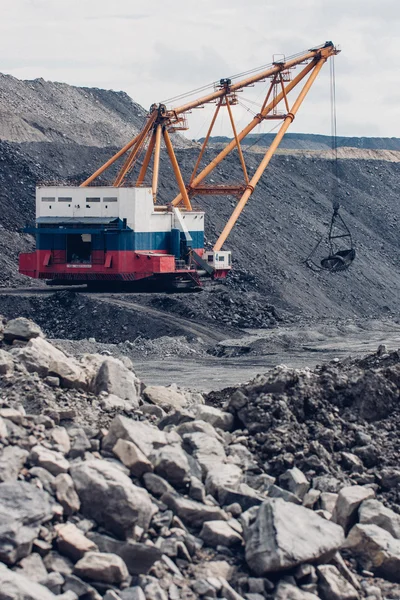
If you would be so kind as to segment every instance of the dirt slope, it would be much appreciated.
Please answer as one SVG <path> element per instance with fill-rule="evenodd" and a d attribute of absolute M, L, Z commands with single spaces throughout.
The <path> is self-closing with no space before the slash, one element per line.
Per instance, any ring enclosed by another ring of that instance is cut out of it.
<path fill-rule="evenodd" d="M 108 145 L 125 144 L 142 125 L 146 114 L 143 108 L 134 102 L 123 92 L 70 86 L 64 83 L 50 82 L 39 79 L 28 81 L 21 81 L 9 75 L 0 74 L 0 139 L 15 142 L 44 141 L 56 141 L 62 143 L 74 142 L 85 145 L 102 147 Z"/>

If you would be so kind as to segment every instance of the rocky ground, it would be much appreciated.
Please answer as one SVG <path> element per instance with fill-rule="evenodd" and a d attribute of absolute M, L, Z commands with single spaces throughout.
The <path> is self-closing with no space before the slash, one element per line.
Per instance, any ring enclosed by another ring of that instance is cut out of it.
<path fill-rule="evenodd" d="M 316 369 L 277 368 L 246 385 L 204 395 L 173 386 L 147 386 L 136 377 L 134 364 L 127 358 L 117 359 L 107 353 L 70 356 L 47 341 L 38 325 L 23 318 L 0 320 L 0 600 L 180 600 L 225 598 L 229 600 L 316 600 L 397 599 L 400 595 L 400 472 L 398 466 L 400 355 L 381 346 L 377 353 L 356 360 L 336 361 Z"/>

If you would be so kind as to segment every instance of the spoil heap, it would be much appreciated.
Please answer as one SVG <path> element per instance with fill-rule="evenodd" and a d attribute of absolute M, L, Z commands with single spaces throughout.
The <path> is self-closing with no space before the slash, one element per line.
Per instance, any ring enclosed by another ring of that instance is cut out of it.
<path fill-rule="evenodd" d="M 387 419 L 397 417 L 400 358 L 397 352 L 386 356 L 384 350 L 362 362 L 333 365 L 316 371 L 295 371 L 280 368 L 249 385 L 208 396 L 214 402 L 227 402 L 223 409 L 205 403 L 203 396 L 174 387 L 146 386 L 136 378 L 131 361 L 98 354 L 85 354 L 77 361 L 47 342 L 40 328 L 24 318 L 1 321 L 0 346 L 0 600 L 187 600 L 196 598 L 317 600 L 398 597 L 400 590 L 400 515 L 381 502 L 390 487 L 392 508 L 398 510 L 395 493 L 400 484 L 399 473 L 394 466 L 395 431 L 387 435 L 394 443 L 382 447 L 380 459 L 387 467 L 370 466 L 356 447 L 377 446 L 378 431 L 383 441 Z M 260 461 L 261 434 L 267 462 Z M 353 452 L 346 452 L 354 436 Z M 346 416 L 352 414 L 352 422 L 346 426 Z M 340 467 L 334 464 L 340 453 Z"/>

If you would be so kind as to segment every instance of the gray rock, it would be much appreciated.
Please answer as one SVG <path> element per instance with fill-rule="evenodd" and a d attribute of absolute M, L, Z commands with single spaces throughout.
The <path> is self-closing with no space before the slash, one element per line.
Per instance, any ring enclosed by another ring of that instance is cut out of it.
<path fill-rule="evenodd" d="M 363 567 L 367 570 L 371 570 L 377 575 L 391 581 L 400 582 L 400 540 L 395 539 L 390 533 L 379 527 L 377 525 L 357 524 L 351 530 L 346 540 L 345 547 L 351 550 L 359 559 Z"/>
<path fill-rule="evenodd" d="M 349 486 L 341 489 L 338 496 L 332 516 L 332 520 L 342 526 L 345 531 L 347 532 L 357 520 L 357 513 L 360 505 L 364 500 L 375 497 L 374 491 L 370 488 L 359 486 Z"/>
<path fill-rule="evenodd" d="M 228 547 L 234 546 L 242 543 L 242 536 L 234 530 L 226 521 L 208 521 L 203 524 L 203 526 L 201 530 L 199 536 L 208 546 L 215 547 L 220 545 Z"/>
<path fill-rule="evenodd" d="M 146 386 L 143 393 L 144 399 L 166 410 L 184 408 L 187 404 L 187 400 L 185 396 L 177 390 L 170 387 L 158 386 Z"/>
<path fill-rule="evenodd" d="M 387 467 L 388 468 L 383 468 L 380 472 L 381 484 L 382 488 L 386 490 L 390 490 L 396 487 L 400 482 L 400 469 L 396 469 Z"/>
<path fill-rule="evenodd" d="M 113 452 L 119 459 L 130 471 L 135 477 L 140 477 L 145 473 L 153 471 L 153 466 L 151 462 L 135 444 L 127 440 L 119 439 L 113 448 Z"/>
<path fill-rule="evenodd" d="M 314 508 L 316 505 L 321 496 L 321 492 L 312 488 L 304 495 L 302 503 L 306 508 Z"/>
<path fill-rule="evenodd" d="M 373 524 L 387 531 L 395 538 L 400 540 L 400 515 L 389 509 L 376 499 L 369 499 L 362 502 L 359 509 L 359 524 Z"/>
<path fill-rule="evenodd" d="M 8 433 L 7 429 L 6 422 L 1 416 L 0 419 L 0 441 L 4 442 L 7 438 L 8 437 Z"/>
<path fill-rule="evenodd" d="M 128 411 L 132 409 L 131 404 L 127 401 L 120 398 L 114 394 L 110 394 L 101 398 L 100 405 L 103 411 L 108 412 L 113 412 Z"/>
<path fill-rule="evenodd" d="M 70 590 L 69 590 L 57 596 L 57 600 L 79 600 L 79 599 L 78 595 L 74 592 Z"/>
<path fill-rule="evenodd" d="M 37 372 L 40 376 L 55 375 L 59 378 L 63 386 L 70 388 L 87 388 L 87 382 L 85 373 L 75 359 L 66 355 L 47 341 L 39 337 L 36 337 L 28 342 L 24 348 L 11 349 L 10 353 L 21 362 L 22 362 L 29 372 Z"/>
<path fill-rule="evenodd" d="M 201 432 L 193 432 L 195 433 L 185 434 L 183 436 L 184 447 L 197 461 L 200 464 L 203 476 L 205 477 L 211 469 L 226 462 L 226 455 L 223 444 L 215 437 Z"/>
<path fill-rule="evenodd" d="M 128 570 L 123 560 L 117 555 L 109 553 L 88 552 L 75 564 L 74 572 L 77 576 L 94 581 L 119 584 L 128 579 L 129 575 Z"/>
<path fill-rule="evenodd" d="M 29 475 L 33 478 L 39 479 L 42 485 L 44 490 L 50 494 L 54 494 L 54 487 L 55 477 L 47 470 L 41 467 L 32 467 L 29 471 Z"/>
<path fill-rule="evenodd" d="M 16 480 L 29 454 L 27 451 L 17 446 L 7 446 L 0 451 L 0 482 Z"/>
<path fill-rule="evenodd" d="M 166 593 L 156 581 L 147 584 L 144 588 L 144 593 L 147 600 L 168 600 L 168 596 Z"/>
<path fill-rule="evenodd" d="M 300 469 L 294 467 L 288 470 L 279 477 L 279 482 L 280 486 L 287 490 L 302 500 L 309 489 L 310 485 L 307 479 Z"/>
<path fill-rule="evenodd" d="M 89 451 L 91 448 L 91 443 L 83 428 L 78 427 L 68 431 L 72 439 L 71 448 L 69 454 L 69 458 L 73 459 L 79 457 L 83 457 L 86 451 Z"/>
<path fill-rule="evenodd" d="M 87 538 L 80 529 L 70 522 L 65 524 L 61 524 L 54 526 L 57 533 L 57 546 L 60 553 L 70 558 L 74 561 L 76 561 L 83 557 L 86 553 L 98 549 L 94 542 Z"/>
<path fill-rule="evenodd" d="M 18 409 L 14 408 L 10 408 L 6 407 L 7 408 L 0 408 L 0 417 L 7 420 L 16 425 L 20 425 L 23 421 L 25 416 L 25 412 L 23 408 L 19 407 Z"/>
<path fill-rule="evenodd" d="M 318 587 L 320 595 L 323 600 L 359 600 L 359 595 L 356 589 L 343 577 L 335 566 L 331 565 L 323 565 L 317 568 L 317 571 L 319 579 L 319 585 Z"/>
<path fill-rule="evenodd" d="M 313 593 L 308 592 L 300 589 L 294 585 L 285 581 L 280 581 L 277 588 L 274 598 L 276 600 L 319 600 L 319 596 Z"/>
<path fill-rule="evenodd" d="M 331 556 L 342 544 L 344 540 L 343 529 L 339 526 L 323 519 L 310 510 L 298 505 L 288 503 L 281 499 L 273 499 L 264 502 L 259 508 L 254 523 L 244 526 L 244 532 L 247 564 L 258 576 L 295 567 L 305 562 L 314 562 L 322 558 Z"/>
<path fill-rule="evenodd" d="M 128 401 L 133 408 L 138 408 L 139 404 L 140 383 L 135 374 L 131 371 L 118 359 L 110 357 L 104 360 L 101 365 L 97 374 L 94 384 L 94 390 L 97 395 L 103 392 L 117 396 L 123 400 Z"/>
<path fill-rule="evenodd" d="M 61 555 L 54 551 L 50 551 L 44 558 L 44 563 L 46 567 L 49 572 L 56 572 L 61 574 L 65 576 L 71 574 L 73 569 L 73 563 L 67 558 Z"/>
<path fill-rule="evenodd" d="M 205 482 L 206 491 L 221 502 L 220 493 L 225 488 L 236 489 L 241 481 L 243 475 L 241 468 L 234 464 L 222 464 L 216 465 L 208 470 L 207 476 Z"/>
<path fill-rule="evenodd" d="M 215 407 L 207 405 L 198 405 L 196 408 L 196 418 L 204 421 L 210 424 L 214 427 L 221 429 L 225 431 L 231 431 L 233 427 L 234 417 L 231 413 L 225 412 Z"/>
<path fill-rule="evenodd" d="M 60 473 L 55 479 L 54 484 L 56 495 L 58 501 L 62 506 L 66 515 L 70 515 L 74 513 L 79 511 L 80 507 L 80 503 L 79 498 L 77 493 L 72 479 L 69 475 L 65 473 Z"/>
<path fill-rule="evenodd" d="M 39 337 L 45 337 L 41 329 L 37 324 L 30 320 L 23 317 L 18 317 L 18 318 L 10 320 L 6 325 L 3 332 L 4 339 L 10 342 L 14 340 L 28 340 Z"/>
<path fill-rule="evenodd" d="M 195 420 L 188 412 L 187 416 L 187 420 L 180 424 L 176 427 L 176 431 L 182 438 L 185 434 L 198 433 L 203 433 L 209 436 L 214 437 L 219 441 L 223 443 L 223 439 L 220 434 L 216 431 L 212 425 L 201 420 Z"/>
<path fill-rule="evenodd" d="M 40 583 L 48 576 L 47 570 L 40 555 L 36 553 L 32 553 L 20 561 L 15 571 L 19 573 L 29 579 L 36 582 Z"/>
<path fill-rule="evenodd" d="M 170 436 L 157 428 L 143 422 L 139 422 L 124 416 L 118 415 L 113 419 L 108 432 L 103 441 L 103 449 L 111 451 L 119 439 L 127 440 L 136 445 L 146 457 L 149 457 L 153 450 L 167 445 L 172 441 Z"/>
<path fill-rule="evenodd" d="M 189 494 L 190 498 L 199 502 L 205 503 L 206 497 L 205 487 L 201 480 L 196 477 L 192 476 L 190 479 L 190 483 Z"/>
<path fill-rule="evenodd" d="M 333 514 L 334 509 L 337 501 L 338 495 L 339 494 L 327 492 L 322 492 L 320 498 L 320 503 L 321 509 L 327 511 L 332 514 Z"/>
<path fill-rule="evenodd" d="M 254 490 L 243 484 L 241 484 L 237 490 L 225 487 L 218 490 L 218 498 L 221 505 L 225 506 L 233 504 L 239 504 L 243 512 L 246 511 L 253 507 L 261 505 L 265 498 L 261 496 Z"/>
<path fill-rule="evenodd" d="M 48 589 L 44 586 L 27 578 L 23 575 L 9 569 L 4 565 L 0 563 L 0 600 L 56 600 L 56 596 Z"/>
<path fill-rule="evenodd" d="M 150 457 L 156 474 L 162 477 L 175 486 L 181 486 L 190 480 L 190 465 L 186 454 L 179 446 L 168 446 L 155 451 Z"/>
<path fill-rule="evenodd" d="M 48 470 L 52 475 L 56 476 L 62 473 L 67 473 L 69 469 L 69 463 L 62 453 L 48 449 L 40 445 L 36 445 L 31 449 L 30 459 L 31 463 Z"/>
<path fill-rule="evenodd" d="M 218 507 L 204 505 L 198 502 L 191 500 L 185 498 L 176 493 L 166 493 L 161 497 L 161 501 L 165 504 L 185 523 L 193 527 L 198 527 L 202 526 L 204 522 L 212 520 L 228 520 L 226 513 Z"/>
<path fill-rule="evenodd" d="M 63 427 L 59 426 L 53 428 L 50 432 L 50 437 L 55 447 L 55 449 L 66 455 L 70 452 L 71 444 L 70 439 L 67 430 Z"/>
<path fill-rule="evenodd" d="M 79 598 L 83 597 L 86 600 L 102 600 L 102 596 L 89 584 L 78 577 L 74 575 L 66 575 L 65 577 L 64 592 L 72 592 L 76 594 Z"/>
<path fill-rule="evenodd" d="M 94 532 L 88 534 L 89 539 L 94 542 L 101 552 L 115 554 L 121 557 L 125 563 L 131 575 L 147 574 L 155 562 L 161 559 L 162 553 L 158 547 L 141 543 L 137 543 L 130 541 L 125 542 Z"/>
<path fill-rule="evenodd" d="M 120 592 L 120 596 L 121 600 L 146 600 L 146 597 L 142 589 L 138 586 L 133 586 L 135 587 L 130 587 L 125 589 Z"/>
<path fill-rule="evenodd" d="M 37 536 L 41 524 L 51 519 L 53 514 L 48 494 L 25 482 L 0 483 L 0 560 L 5 563 L 11 565 L 30 554 L 33 541 Z"/>
<path fill-rule="evenodd" d="M 129 535 L 135 525 L 147 530 L 153 514 L 156 510 L 146 490 L 135 486 L 127 475 L 126 475 L 116 466 L 107 461 L 97 459 L 93 459 L 71 466 L 70 473 L 81 502 L 81 512 L 86 516 L 93 519 L 99 524 L 119 536 Z"/>
<path fill-rule="evenodd" d="M 12 356 L 9 353 L 4 350 L 0 349 L 0 375 L 7 375 L 11 373 L 14 369 L 14 364 Z"/>
<path fill-rule="evenodd" d="M 61 594 L 63 584 L 64 584 L 65 580 L 61 573 L 56 572 L 52 572 L 47 574 L 45 578 L 42 579 L 41 584 L 48 588 L 51 592 L 57 595 Z"/>
<path fill-rule="evenodd" d="M 300 498 L 291 492 L 276 485 L 273 484 L 268 487 L 268 496 L 271 498 L 281 498 L 287 502 L 289 502 L 300 505 L 302 502 Z"/>
<path fill-rule="evenodd" d="M 165 493 L 170 492 L 175 492 L 174 488 L 166 481 L 161 477 L 153 473 L 145 473 L 143 477 L 144 484 L 147 490 L 149 490 L 153 495 L 157 497 L 161 496 Z"/>

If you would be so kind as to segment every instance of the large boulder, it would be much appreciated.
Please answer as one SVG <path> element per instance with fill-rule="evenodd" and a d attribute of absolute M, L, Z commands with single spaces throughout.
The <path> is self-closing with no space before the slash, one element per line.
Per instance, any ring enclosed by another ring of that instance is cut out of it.
<path fill-rule="evenodd" d="M 321 565 L 317 570 L 319 582 L 319 592 L 323 600 L 359 600 L 359 595 L 357 591 L 340 573 L 336 566 L 332 565 Z"/>
<path fill-rule="evenodd" d="M 36 372 L 43 377 L 50 375 L 58 376 L 63 387 L 72 388 L 80 388 L 84 389 L 87 385 L 87 382 L 85 373 L 76 360 L 55 347 L 47 341 L 40 337 L 33 338 L 22 348 L 10 349 L 10 353 L 21 362 L 22 362 L 29 372 Z"/>
<path fill-rule="evenodd" d="M 7 446 L 2 450 L 0 452 L 0 482 L 15 480 L 18 478 L 19 473 L 25 462 L 29 454 L 27 451 L 17 446 Z"/>
<path fill-rule="evenodd" d="M 359 524 L 371 524 L 376 525 L 390 533 L 396 539 L 400 540 L 400 515 L 389 509 L 376 499 L 370 499 L 363 501 L 359 509 Z"/>
<path fill-rule="evenodd" d="M 4 350 L 0 349 L 0 375 L 6 375 L 12 372 L 14 368 L 14 364 L 12 355 Z"/>
<path fill-rule="evenodd" d="M 22 317 L 18 317 L 18 318 L 10 320 L 6 325 L 3 332 L 4 339 L 10 342 L 17 340 L 22 340 L 27 341 L 33 338 L 44 337 L 44 335 L 41 329 L 37 324 L 30 320 L 26 318 Z"/>
<path fill-rule="evenodd" d="M 400 582 L 400 540 L 396 539 L 388 532 L 376 525 L 362 524 L 356 524 L 351 530 L 346 540 L 346 548 L 350 549 L 359 559 L 363 568 L 373 571 L 376 575 L 395 582 Z"/>
<path fill-rule="evenodd" d="M 0 561 L 10 565 L 30 554 L 33 541 L 37 536 L 41 524 L 51 519 L 53 514 L 50 502 L 50 496 L 45 492 L 26 482 L 17 481 L 0 484 Z"/>
<path fill-rule="evenodd" d="M 128 579 L 129 575 L 127 568 L 122 558 L 115 554 L 94 552 L 88 552 L 75 564 L 74 573 L 84 579 L 109 583 L 114 583 L 119 584 Z"/>
<path fill-rule="evenodd" d="M 322 558 L 329 557 L 340 547 L 344 541 L 343 529 L 339 526 L 323 519 L 311 510 L 280 499 L 273 499 L 263 502 L 259 508 L 254 522 L 244 527 L 246 563 L 257 574 L 261 576 L 274 572 L 292 568 L 305 562 L 314 562 Z"/>
<path fill-rule="evenodd" d="M 136 375 L 123 364 L 121 360 L 110 357 L 104 360 L 101 364 L 94 382 L 94 390 L 96 394 L 103 392 L 117 396 L 123 400 L 128 401 L 133 408 L 139 407 L 140 382 Z"/>
<path fill-rule="evenodd" d="M 188 458 L 185 452 L 178 446 L 167 446 L 157 450 L 152 454 L 151 459 L 155 473 L 165 479 L 173 485 L 179 487 L 190 481 L 190 466 Z"/>
<path fill-rule="evenodd" d="M 10 570 L 4 565 L 0 563 L 0 600 L 56 600 L 57 597 L 46 587 L 35 582 L 21 574 Z"/>
<path fill-rule="evenodd" d="M 156 510 L 147 491 L 134 485 L 129 477 L 117 466 L 108 461 L 97 459 L 93 459 L 71 466 L 70 473 L 81 502 L 81 512 L 86 516 L 93 519 L 108 530 L 123 538 L 131 534 L 134 526 L 137 525 L 147 530 L 152 517 Z"/>
<path fill-rule="evenodd" d="M 161 559 L 162 553 L 160 549 L 154 545 L 150 545 L 129 541 L 121 541 L 101 534 L 97 532 L 88 532 L 88 538 L 93 541 L 101 552 L 115 554 L 121 557 L 125 563 L 131 575 L 146 574 L 151 568 L 155 562 Z"/>
<path fill-rule="evenodd" d="M 227 520 L 228 518 L 226 513 L 218 507 L 205 505 L 199 502 L 187 499 L 176 493 L 168 492 L 161 497 L 161 501 L 165 504 L 186 524 L 193 527 L 201 527 L 206 521 L 223 520 Z"/>
<path fill-rule="evenodd" d="M 146 457 L 149 457 L 153 450 L 167 445 L 174 440 L 173 434 L 167 434 L 155 427 L 143 422 L 139 422 L 121 415 L 117 415 L 113 420 L 110 426 L 109 430 L 102 443 L 103 449 L 107 450 L 111 452 L 114 448 L 118 440 L 121 439 L 129 441 L 137 446 Z"/>
<path fill-rule="evenodd" d="M 233 427 L 234 417 L 231 413 L 225 412 L 215 407 L 207 405 L 198 405 L 196 408 L 196 418 L 204 421 L 210 424 L 214 427 L 221 429 L 225 431 L 231 431 Z"/>
<path fill-rule="evenodd" d="M 275 600 L 319 600 L 319 596 L 315 594 L 305 591 L 290 583 L 283 580 L 281 580 L 278 585 L 274 597 Z"/>
<path fill-rule="evenodd" d="M 238 486 L 243 476 L 242 471 L 236 464 L 225 464 L 219 463 L 208 470 L 205 483 L 207 493 L 212 495 L 221 502 L 222 498 L 220 493 L 226 488 L 237 489 Z"/>
<path fill-rule="evenodd" d="M 165 410 L 178 409 L 184 408 L 187 404 L 187 400 L 184 394 L 171 387 L 159 386 L 147 386 L 143 393 L 145 400 L 159 406 Z"/>
<path fill-rule="evenodd" d="M 220 545 L 227 547 L 237 545 L 242 543 L 242 536 L 236 531 L 225 521 L 207 521 L 204 523 L 199 536 L 208 546 L 216 547 Z"/>
<path fill-rule="evenodd" d="M 333 511 L 332 520 L 342 526 L 346 532 L 354 525 L 357 519 L 358 509 L 362 502 L 367 499 L 375 497 L 375 493 L 373 489 L 361 486 L 349 486 L 341 489 L 340 491 Z"/>

